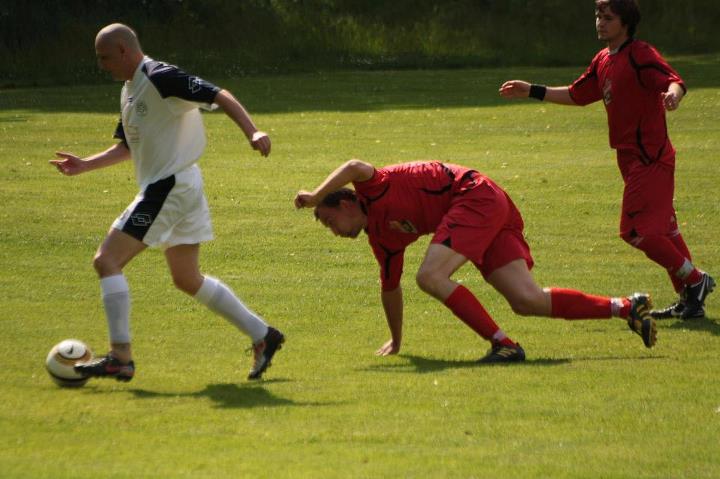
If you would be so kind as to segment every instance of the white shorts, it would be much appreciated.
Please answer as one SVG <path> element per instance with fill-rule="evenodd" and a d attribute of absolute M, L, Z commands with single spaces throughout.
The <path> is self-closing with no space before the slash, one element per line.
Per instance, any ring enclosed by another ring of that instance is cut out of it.
<path fill-rule="evenodd" d="M 203 191 L 203 181 L 200 169 L 197 165 L 193 165 L 174 175 L 151 184 L 137 195 L 134 200 L 123 213 L 114 222 L 112 227 L 128 234 L 151 247 L 159 247 L 163 249 L 183 244 L 195 244 L 214 239 L 208 204 Z"/>

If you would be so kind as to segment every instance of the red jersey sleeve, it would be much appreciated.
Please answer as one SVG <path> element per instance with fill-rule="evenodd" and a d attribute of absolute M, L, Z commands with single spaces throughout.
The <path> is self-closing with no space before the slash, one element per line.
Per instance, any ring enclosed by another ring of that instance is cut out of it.
<path fill-rule="evenodd" d="M 584 106 L 602 99 L 603 97 L 602 89 L 599 83 L 597 71 L 599 61 L 603 52 L 602 51 L 595 56 L 587 69 L 569 88 L 569 93 L 572 99 L 577 105 Z"/>
<path fill-rule="evenodd" d="M 385 170 L 381 168 L 382 169 L 375 169 L 372 177 L 365 181 L 353 182 L 353 187 L 357 193 L 366 198 L 372 198 L 381 193 L 386 188 L 387 174 Z"/>
<path fill-rule="evenodd" d="M 643 87 L 660 92 L 665 92 L 671 83 L 676 83 L 680 84 L 684 91 L 686 88 L 684 82 L 677 72 L 673 69 L 654 47 L 644 42 L 634 42 L 633 47 L 630 53 L 630 61 L 637 72 L 639 81 Z"/>

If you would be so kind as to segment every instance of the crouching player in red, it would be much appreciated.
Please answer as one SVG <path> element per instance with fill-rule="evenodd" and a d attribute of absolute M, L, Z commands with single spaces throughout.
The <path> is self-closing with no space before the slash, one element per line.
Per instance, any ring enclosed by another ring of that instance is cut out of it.
<path fill-rule="evenodd" d="M 297 208 L 315 208 L 315 217 L 337 236 L 355 238 L 364 230 L 380 267 L 382 289 L 381 299 L 392 338 L 377 351 L 378 355 L 396 354 L 400 349 L 402 340 L 403 302 L 400 283 L 405 248 L 424 234 L 434 234 L 416 277 L 419 287 L 440 301 L 479 335 L 491 342 L 491 350 L 479 361 L 487 363 L 524 361 L 525 351 L 501 330 L 470 290 L 450 278 L 468 259 L 479 269 L 486 281 L 505 297 L 517 314 L 572 319 L 623 318 L 632 330 L 641 336 L 646 347 L 651 348 L 656 342 L 656 325 L 650 314 L 651 305 L 649 295 L 636 293 L 627 298 L 600 297 L 569 289 L 538 287 L 530 273 L 533 263 L 529 247 L 523 237 L 523 219 L 509 196 L 489 178 L 469 168 L 440 162 L 419 162 L 402 164 L 376 169 L 370 164 L 352 159 L 335 170 L 313 192 L 299 191 L 294 201 Z M 343 188 L 351 182 L 355 189 Z"/>

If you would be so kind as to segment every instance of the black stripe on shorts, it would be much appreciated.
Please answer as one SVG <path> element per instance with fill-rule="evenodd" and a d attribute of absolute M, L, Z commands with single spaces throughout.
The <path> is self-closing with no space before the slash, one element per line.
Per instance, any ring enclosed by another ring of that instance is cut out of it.
<path fill-rule="evenodd" d="M 141 242 L 155 220 L 163 205 L 167 197 L 175 184 L 175 176 L 173 175 L 149 185 L 144 191 L 142 200 L 136 204 L 129 217 L 122 229 L 122 231 L 139 240 Z"/>

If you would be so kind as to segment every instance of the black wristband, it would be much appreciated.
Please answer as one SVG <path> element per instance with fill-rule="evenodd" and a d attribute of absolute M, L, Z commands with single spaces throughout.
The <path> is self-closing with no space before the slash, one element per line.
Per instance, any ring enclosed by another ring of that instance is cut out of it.
<path fill-rule="evenodd" d="M 541 101 L 544 100 L 546 94 L 547 88 L 545 85 L 532 84 L 530 88 L 529 97 L 537 99 Z"/>

